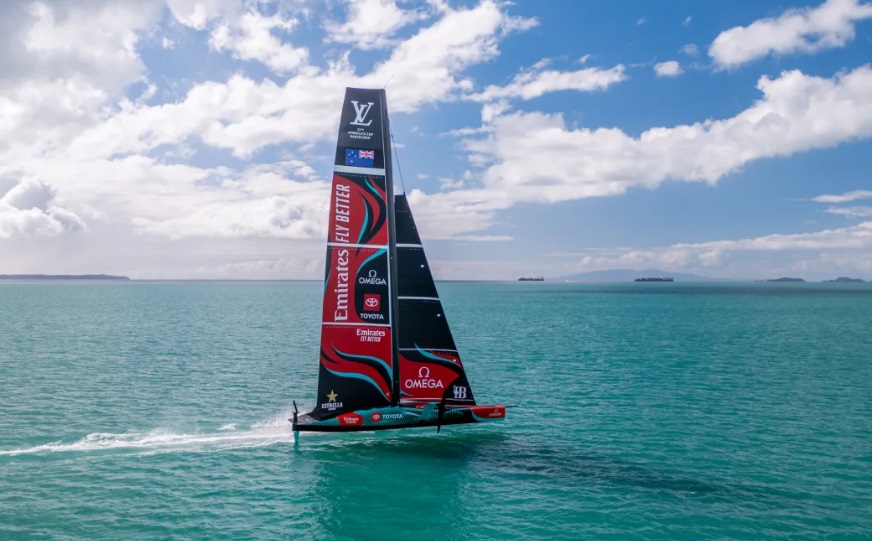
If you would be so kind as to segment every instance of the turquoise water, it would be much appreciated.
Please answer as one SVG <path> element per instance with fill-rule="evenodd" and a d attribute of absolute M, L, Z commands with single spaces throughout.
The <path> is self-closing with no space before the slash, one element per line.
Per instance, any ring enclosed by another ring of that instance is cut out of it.
<path fill-rule="evenodd" d="M 872 531 L 872 286 L 827 284 L 634 285 L 547 284 L 441 283 L 439 288 L 478 401 L 517 404 L 505 423 L 431 430 L 335 435 L 305 434 L 295 450 L 287 419 L 292 398 L 306 409 L 314 403 L 320 308 L 319 283 L 34 283 L 0 283 L 0 539 L 346 539 L 350 540 L 593 539 L 871 539 Z"/>

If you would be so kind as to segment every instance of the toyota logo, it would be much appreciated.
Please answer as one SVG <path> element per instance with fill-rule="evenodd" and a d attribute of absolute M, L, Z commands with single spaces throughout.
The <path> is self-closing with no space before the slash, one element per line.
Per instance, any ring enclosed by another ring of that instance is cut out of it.
<path fill-rule="evenodd" d="M 370 297 L 365 300 L 365 302 L 366 306 L 371 307 L 376 307 L 379 303 L 378 299 L 374 298 L 375 297 Z"/>

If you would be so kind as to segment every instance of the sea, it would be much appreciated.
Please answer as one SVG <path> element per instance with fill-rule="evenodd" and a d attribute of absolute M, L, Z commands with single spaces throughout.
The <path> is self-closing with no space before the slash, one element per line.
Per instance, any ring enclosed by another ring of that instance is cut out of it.
<path fill-rule="evenodd" d="M 315 403 L 322 284 L 314 282 L 129 282 L 119 283 L 58 282 L 0 283 L 0 540 L 427 540 L 872 539 L 872 284 L 752 283 L 674 283 L 614 284 L 442 282 L 437 285 L 478 403 L 513 405 L 503 423 L 350 434 L 303 433 L 295 446 L 288 421 L 294 403 L 307 412 Z"/>

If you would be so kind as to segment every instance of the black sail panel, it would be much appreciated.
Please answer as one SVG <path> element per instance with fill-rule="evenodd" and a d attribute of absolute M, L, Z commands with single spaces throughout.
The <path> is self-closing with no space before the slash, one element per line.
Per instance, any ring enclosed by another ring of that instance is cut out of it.
<path fill-rule="evenodd" d="M 400 246 L 398 250 L 398 284 L 400 297 L 417 297 L 438 298 L 438 294 L 430 272 L 426 257 L 422 248 Z"/>
<path fill-rule="evenodd" d="M 435 285 L 406 196 L 400 194 L 395 196 L 395 206 L 397 241 L 397 282 L 399 299 L 397 328 L 399 351 L 399 371 L 401 402 L 419 403 L 445 400 L 449 404 L 475 405 L 475 401 L 439 298 Z"/>
<path fill-rule="evenodd" d="M 405 194 L 399 194 L 395 196 L 395 209 L 396 221 L 397 245 L 420 245 L 421 241 L 417 229 L 408 201 Z"/>

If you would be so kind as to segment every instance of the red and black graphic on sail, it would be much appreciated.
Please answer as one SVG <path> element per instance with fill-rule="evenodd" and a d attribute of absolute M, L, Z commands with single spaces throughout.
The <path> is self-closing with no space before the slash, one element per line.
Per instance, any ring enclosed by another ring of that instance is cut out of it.
<path fill-rule="evenodd" d="M 365 409 L 390 405 L 392 397 L 391 385 L 393 377 L 391 361 L 392 348 L 390 327 L 362 325 L 323 325 L 322 332 L 317 407 L 310 413 L 313 417 L 322 419 L 357 409 Z"/>
<path fill-rule="evenodd" d="M 471 405 L 475 404 L 473 396 L 458 355 L 454 352 L 427 350 L 416 348 L 412 350 L 404 350 L 400 352 L 401 396 L 402 401 L 420 401 L 424 402 L 441 401 L 444 397 L 448 403 L 453 403 Z"/>
<path fill-rule="evenodd" d="M 333 179 L 328 242 L 336 243 L 387 245 L 388 240 L 385 176 L 373 175 L 341 174 L 335 173 Z"/>
<path fill-rule="evenodd" d="M 360 324 L 390 324 L 390 290 L 388 280 L 388 260 L 386 248 L 355 248 L 348 246 L 328 246 L 326 264 L 322 323 Z"/>

